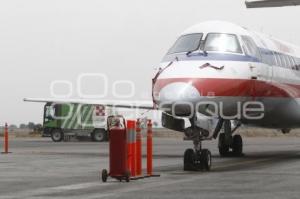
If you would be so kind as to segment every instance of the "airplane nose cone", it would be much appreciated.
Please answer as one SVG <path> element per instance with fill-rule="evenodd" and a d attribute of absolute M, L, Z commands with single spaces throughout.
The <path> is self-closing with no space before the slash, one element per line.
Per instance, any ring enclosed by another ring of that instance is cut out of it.
<path fill-rule="evenodd" d="M 200 95 L 198 91 L 192 84 L 188 83 L 180 82 L 175 82 L 177 83 L 172 83 L 167 85 L 160 90 L 158 97 L 158 101 L 163 102 L 196 102 L 200 99 Z"/>
<path fill-rule="evenodd" d="M 154 96 L 155 100 L 159 107 L 170 113 L 176 113 L 177 116 L 181 116 L 190 115 L 193 110 L 193 106 L 199 101 L 201 96 L 197 89 L 191 84 L 189 83 L 179 82 L 175 82 L 167 85 L 162 88 L 158 93 L 154 94 Z"/>

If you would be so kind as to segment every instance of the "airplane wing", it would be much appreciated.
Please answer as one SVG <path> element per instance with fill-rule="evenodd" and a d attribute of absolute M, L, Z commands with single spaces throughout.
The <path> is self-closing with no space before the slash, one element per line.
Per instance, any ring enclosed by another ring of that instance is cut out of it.
<path fill-rule="evenodd" d="M 289 6 L 293 6 L 300 5 L 300 0 L 246 0 L 245 3 L 247 8 L 254 8 L 271 7 L 278 7 Z"/>
<path fill-rule="evenodd" d="M 66 103 L 83 104 L 99 105 L 103 105 L 111 107 L 120 108 L 140 109 L 152 110 L 156 110 L 155 109 L 152 101 L 134 101 L 108 100 L 104 100 L 84 99 L 71 99 L 67 98 L 63 99 L 47 98 L 24 98 L 25 103 L 26 102 L 38 102 L 45 103 L 49 102 L 62 104 Z"/>

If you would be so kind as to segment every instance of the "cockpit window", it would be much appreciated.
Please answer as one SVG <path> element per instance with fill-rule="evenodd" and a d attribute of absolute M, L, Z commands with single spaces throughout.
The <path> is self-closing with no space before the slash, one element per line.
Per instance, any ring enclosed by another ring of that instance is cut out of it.
<path fill-rule="evenodd" d="M 204 49 L 206 51 L 216 51 L 221 52 L 238 53 L 242 53 L 242 50 L 236 35 L 229 34 L 215 33 L 209 33 L 206 38 Z"/>
<path fill-rule="evenodd" d="M 242 40 L 244 53 L 249 56 L 254 57 L 260 60 L 261 58 L 260 52 L 259 49 L 254 41 L 251 37 L 244 35 L 242 35 L 241 38 Z M 265 53 L 268 54 L 265 59 L 269 59 L 268 57 L 272 55 L 269 53 Z M 261 52 L 263 56 L 264 53 L 265 52 Z"/>
<path fill-rule="evenodd" d="M 190 34 L 181 36 L 175 43 L 168 52 L 168 54 L 178 53 L 181 52 L 185 52 L 194 51 L 200 48 L 200 42 L 202 38 L 203 34 L 201 33 L 196 33 L 194 34 Z"/>

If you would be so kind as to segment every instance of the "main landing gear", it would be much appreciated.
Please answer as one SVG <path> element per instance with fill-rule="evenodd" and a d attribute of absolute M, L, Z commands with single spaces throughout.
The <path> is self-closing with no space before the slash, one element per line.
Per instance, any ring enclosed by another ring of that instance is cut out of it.
<path fill-rule="evenodd" d="M 243 143 L 242 138 L 241 136 L 237 134 L 233 136 L 233 132 L 240 126 L 235 127 L 232 131 L 231 127 L 231 123 L 229 120 L 225 120 L 223 125 L 223 130 L 224 132 L 219 134 L 219 138 L 218 143 L 219 152 L 220 156 L 226 157 L 227 156 L 242 156 L 243 154 Z M 229 150 L 231 149 L 232 151 Z"/>

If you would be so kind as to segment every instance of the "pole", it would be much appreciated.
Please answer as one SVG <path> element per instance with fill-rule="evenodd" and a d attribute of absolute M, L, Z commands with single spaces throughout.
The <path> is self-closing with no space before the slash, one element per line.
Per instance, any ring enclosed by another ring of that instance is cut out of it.
<path fill-rule="evenodd" d="M 135 176 L 135 158 L 134 154 L 135 150 L 134 140 L 135 132 L 135 121 L 131 120 L 127 120 L 127 130 L 128 128 L 127 136 L 127 140 L 128 152 L 127 156 L 128 162 L 127 160 L 128 165 L 127 165 L 130 172 L 131 176 Z"/>
<path fill-rule="evenodd" d="M 152 124 L 151 120 L 148 120 L 147 127 L 147 174 L 148 176 L 152 176 L 153 165 L 152 164 L 153 155 L 152 142 Z"/>
<path fill-rule="evenodd" d="M 7 154 L 8 152 L 8 127 L 7 123 L 5 123 L 4 136 L 4 152 L 3 153 Z"/>
<path fill-rule="evenodd" d="M 138 119 L 136 123 L 136 174 L 137 176 L 141 176 L 142 174 L 142 137 L 141 133 L 140 120 Z"/>
<path fill-rule="evenodd" d="M 132 132 L 132 160 L 131 158 L 132 162 L 131 161 L 132 168 L 132 176 L 135 177 L 136 175 L 136 131 L 135 133 L 136 127 L 136 121 L 134 121 L 134 124 Z"/>

